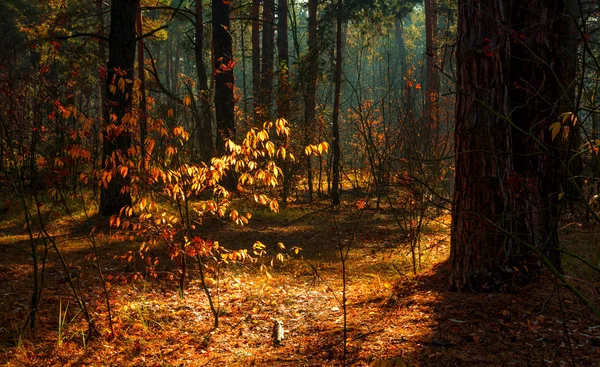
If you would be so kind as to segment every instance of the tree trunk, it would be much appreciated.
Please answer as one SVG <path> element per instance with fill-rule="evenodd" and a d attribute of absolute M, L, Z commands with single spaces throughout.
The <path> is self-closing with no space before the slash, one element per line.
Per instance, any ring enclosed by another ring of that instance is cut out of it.
<path fill-rule="evenodd" d="M 269 120 L 270 117 L 272 97 L 274 66 L 274 29 L 274 0 L 263 0 L 263 28 L 261 76 L 261 91 L 260 100 L 261 116 L 263 120 Z"/>
<path fill-rule="evenodd" d="M 515 31 L 511 36 L 510 88 L 512 119 L 520 129 L 512 129 L 514 172 L 525 182 L 528 189 L 521 193 L 515 193 L 518 214 L 517 236 L 543 251 L 556 267 L 560 269 L 560 257 L 558 237 L 559 196 L 564 186 L 565 168 L 572 155 L 569 140 L 576 136 L 574 124 L 568 121 L 571 134 L 566 138 L 560 135 L 553 139 L 549 130 L 550 125 L 558 121 L 563 112 L 573 112 L 574 96 L 572 85 L 576 75 L 576 55 L 572 54 L 572 47 L 564 47 L 572 41 L 568 33 L 572 27 L 572 15 L 567 8 L 567 0 L 530 0 L 525 7 L 513 4 L 511 16 L 511 29 Z"/>
<path fill-rule="evenodd" d="M 340 204 L 340 139 L 339 126 L 340 104 L 341 85 L 342 65 L 343 56 L 342 53 L 342 24 L 343 4 L 342 0 L 337 0 L 336 32 L 336 52 L 335 59 L 334 82 L 335 85 L 332 124 L 332 145 L 333 150 L 332 171 L 332 185 L 331 190 L 332 206 L 336 209 Z"/>
<path fill-rule="evenodd" d="M 107 68 L 107 106 L 105 110 L 105 126 L 103 136 L 103 169 L 114 173 L 112 178 L 106 187 L 102 185 L 100 203 L 100 214 L 105 215 L 118 214 L 122 207 L 131 205 L 131 197 L 129 191 L 129 180 L 116 172 L 118 166 L 127 160 L 127 152 L 131 145 L 131 133 L 122 127 L 122 120 L 125 115 L 131 112 L 132 98 L 131 100 L 132 83 L 126 83 L 125 79 L 132 80 L 136 45 L 136 17 L 139 5 L 139 0 L 113 0 L 111 10 L 111 25 L 109 39 L 109 56 Z M 115 87 L 114 92 L 110 92 L 111 85 Z M 111 121 L 113 115 L 117 118 Z"/>
<path fill-rule="evenodd" d="M 212 114 L 210 109 L 208 85 L 208 80 L 205 67 L 203 54 L 204 36 L 203 16 L 202 5 L 202 0 L 196 0 L 195 8 L 196 12 L 195 39 L 194 49 L 195 51 L 195 62 L 198 79 L 198 86 L 200 102 L 200 107 L 198 125 L 196 128 L 197 139 L 200 149 L 202 162 L 209 163 L 213 155 L 214 146 L 213 146 L 212 123 Z"/>
<path fill-rule="evenodd" d="M 142 162 L 141 167 L 144 170 L 148 169 L 147 164 L 148 160 L 146 156 L 147 119 L 146 91 L 145 74 L 144 41 L 140 38 L 137 42 L 137 52 L 138 58 L 137 62 L 138 72 L 138 77 L 140 81 L 139 91 L 140 89 L 139 113 L 140 135 L 141 158 Z M 138 11 L 137 30 L 138 38 L 143 35 L 142 11 L 140 6 Z"/>
<path fill-rule="evenodd" d="M 426 83 L 424 115 L 424 120 L 428 129 L 434 129 L 437 122 L 437 113 L 439 86 L 439 79 L 437 70 L 435 69 L 437 50 L 437 23 L 436 0 L 425 0 L 426 46 Z"/>
<path fill-rule="evenodd" d="M 251 11 L 252 23 L 251 39 L 252 47 L 252 69 L 253 103 L 253 115 L 256 123 L 258 119 L 258 109 L 260 105 L 260 80 L 261 76 L 260 71 L 260 21 L 259 16 L 260 4 L 260 0 L 252 0 L 252 7 Z"/>
<path fill-rule="evenodd" d="M 541 267 L 538 251 L 551 260 L 555 266 L 560 266 L 557 232 L 560 160 L 560 135 L 554 140 L 550 137 L 549 126 L 558 120 L 564 91 L 561 81 L 571 59 L 562 57 L 559 35 L 566 29 L 563 0 L 535 0 L 521 6 L 506 0 L 460 0 L 459 5 L 457 56 L 459 94 L 457 100 L 456 137 L 456 177 L 451 236 L 451 288 L 457 290 L 492 290 L 504 287 L 520 275 L 535 276 Z"/>
<path fill-rule="evenodd" d="M 397 14 L 394 20 L 395 32 L 395 38 L 396 44 L 398 48 L 398 69 L 401 82 L 402 81 L 407 71 L 407 62 L 406 57 L 407 53 L 405 44 L 404 39 L 404 31 L 402 18 L 402 14 Z"/>
<path fill-rule="evenodd" d="M 318 71 L 317 27 L 317 18 L 318 0 L 308 0 L 308 6 L 309 10 L 308 19 L 308 58 L 307 56 L 308 70 L 306 77 L 305 104 L 305 136 L 307 145 L 312 143 L 314 130 L 316 127 L 316 98 Z M 308 190 L 309 200 L 312 201 L 313 197 L 313 175 L 311 157 L 310 154 L 307 158 L 307 168 Z"/>
<path fill-rule="evenodd" d="M 279 61 L 278 76 L 278 92 L 277 99 L 278 117 L 288 119 L 291 95 L 291 86 L 289 82 L 289 57 L 288 34 L 288 0 L 278 0 L 278 14 L 277 37 L 278 63 Z"/>
<path fill-rule="evenodd" d="M 99 83 L 98 87 L 99 91 L 98 98 L 99 96 L 98 105 L 98 116 L 99 124 L 94 125 L 93 134 L 93 142 L 94 152 L 92 161 L 93 165 L 92 169 L 95 171 L 97 169 L 96 162 L 98 162 L 99 142 L 99 126 L 102 126 L 102 121 L 104 117 L 104 111 L 106 100 L 106 82 L 105 73 L 99 71 Z M 102 37 L 105 35 L 104 31 L 105 23 L 104 19 L 103 0 L 96 0 L 97 26 L 97 34 Z M 98 48 L 99 66 L 103 68 L 107 61 L 107 54 L 105 40 L 98 40 Z M 94 195 L 95 197 L 97 185 L 93 185 Z"/>
<path fill-rule="evenodd" d="M 215 102 L 217 133 L 216 150 L 218 155 L 225 155 L 225 140 L 231 138 L 235 135 L 234 104 L 234 67 L 232 41 L 230 30 L 229 7 L 229 2 L 226 0 L 212 0 L 212 18 L 213 30 L 212 34 L 213 44 L 214 79 L 215 87 Z"/>
<path fill-rule="evenodd" d="M 292 92 L 289 77 L 289 56 L 288 33 L 288 0 L 278 0 L 277 48 L 278 52 L 278 63 L 279 61 L 278 74 L 277 109 L 278 117 L 289 120 L 290 104 L 290 100 L 292 96 Z M 286 207 L 291 185 L 291 180 L 293 175 L 291 165 L 284 159 L 281 164 L 283 173 L 282 186 L 282 205 Z M 289 135 L 285 141 L 285 148 L 289 149 Z"/>

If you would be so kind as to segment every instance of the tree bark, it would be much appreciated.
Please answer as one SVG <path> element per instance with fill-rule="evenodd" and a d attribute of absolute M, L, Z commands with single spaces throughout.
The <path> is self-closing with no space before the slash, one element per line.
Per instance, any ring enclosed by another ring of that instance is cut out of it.
<path fill-rule="evenodd" d="M 437 122 L 437 112 L 439 89 L 439 78 L 437 70 L 435 69 L 437 50 L 437 23 L 436 0 L 425 0 L 426 46 L 426 82 L 424 114 L 424 121 L 430 129 L 434 129 L 434 127 Z"/>
<path fill-rule="evenodd" d="M 234 67 L 232 41 L 230 30 L 229 7 L 229 2 L 226 0 L 212 0 L 212 17 L 213 31 L 212 35 L 213 45 L 214 78 L 215 88 L 215 99 L 216 121 L 217 129 L 216 150 L 218 155 L 222 155 L 226 153 L 225 144 L 225 140 L 232 138 L 235 134 L 234 105 Z"/>
<path fill-rule="evenodd" d="M 272 91 L 273 87 L 274 61 L 274 39 L 275 41 L 274 32 L 274 0 L 263 0 L 263 29 L 261 71 L 261 91 L 260 100 L 261 116 L 263 121 L 269 120 L 271 116 Z"/>
<path fill-rule="evenodd" d="M 560 256 L 558 238 L 559 195 L 565 186 L 565 168 L 572 153 L 569 141 L 577 135 L 573 124 L 569 123 L 570 135 L 566 138 L 561 135 L 553 139 L 549 130 L 551 124 L 558 121 L 563 112 L 571 112 L 574 105 L 572 84 L 576 76 L 576 55 L 571 54 L 573 48 L 565 47 L 571 37 L 568 32 L 572 27 L 572 18 L 568 11 L 568 0 L 531 0 L 526 7 L 513 2 L 511 16 L 512 20 L 510 78 L 512 119 L 520 129 L 512 129 L 514 170 L 518 177 L 526 181 L 528 190 L 514 195 L 519 213 L 516 229 L 517 236 L 540 249 L 560 270 Z"/>
<path fill-rule="evenodd" d="M 277 101 L 278 117 L 287 119 L 289 114 L 291 92 L 291 86 L 289 80 L 289 56 L 288 33 L 288 0 L 278 0 L 278 14 L 277 37 L 278 63 L 279 61 L 278 76 L 278 88 Z"/>
<path fill-rule="evenodd" d="M 313 140 L 313 133 L 316 126 L 316 98 L 318 71 L 317 27 L 317 22 L 318 0 L 308 0 L 308 49 L 306 81 L 305 98 L 305 142 L 308 146 Z M 313 175 L 311 157 L 310 154 L 307 158 L 307 170 L 308 190 L 309 200 L 312 201 L 313 197 Z"/>
<path fill-rule="evenodd" d="M 137 40 L 137 54 L 138 58 L 137 62 L 138 72 L 138 77 L 140 81 L 139 89 L 140 89 L 139 113 L 140 135 L 141 158 L 142 162 L 141 167 L 144 170 L 148 169 L 147 164 L 148 160 L 146 154 L 147 123 L 147 113 L 146 94 L 145 71 L 144 42 L 141 38 Z M 143 35 L 143 23 L 141 5 L 138 10 L 137 27 L 137 34 L 139 38 Z"/>
<path fill-rule="evenodd" d="M 209 163 L 213 155 L 214 148 L 212 130 L 212 114 L 210 109 L 208 85 L 208 80 L 204 61 L 203 50 L 204 30 L 203 17 L 202 0 L 196 0 L 195 8 L 196 12 L 195 37 L 194 52 L 195 50 L 195 62 L 198 79 L 198 87 L 200 102 L 200 109 L 199 113 L 198 126 L 196 127 L 197 141 L 199 145 L 202 162 Z"/>
<path fill-rule="evenodd" d="M 451 289 L 489 291 L 503 287 L 516 279 L 531 279 L 540 269 L 540 253 L 549 258 L 555 266 L 560 266 L 557 231 L 558 199 L 560 191 L 561 147 L 565 145 L 558 137 L 553 141 L 548 127 L 559 119 L 561 105 L 565 96 L 562 76 L 569 69 L 570 59 L 563 56 L 560 40 L 565 29 L 564 2 L 560 0 L 534 0 L 523 5 L 507 0 L 460 0 L 459 5 L 457 59 L 459 88 L 455 134 L 456 144 L 456 178 L 452 220 L 451 247 Z"/>
<path fill-rule="evenodd" d="M 252 47 L 252 69 L 253 103 L 253 115 L 256 123 L 258 119 L 258 108 L 260 105 L 260 80 L 261 76 L 260 71 L 260 21 L 259 17 L 260 5 L 260 0 L 252 0 L 252 7 L 251 11 L 252 23 L 251 39 Z"/>
<path fill-rule="evenodd" d="M 93 140 L 94 151 L 93 166 L 94 172 L 97 168 L 96 164 L 99 150 L 99 126 L 103 126 L 101 122 L 104 117 L 104 111 L 106 100 L 106 82 L 105 73 L 101 72 L 99 67 L 99 84 L 98 87 L 99 91 L 98 98 L 98 118 L 100 122 L 93 129 L 94 133 Z M 96 0 L 97 32 L 99 36 L 104 37 L 104 29 L 105 25 L 103 5 L 103 0 Z M 107 54 L 105 40 L 98 40 L 98 48 L 99 66 L 103 69 L 107 62 Z M 94 186 L 94 197 L 96 193 L 96 186 Z"/>
<path fill-rule="evenodd" d="M 331 192 L 332 206 L 336 209 L 340 204 L 340 144 L 339 121 L 340 109 L 341 82 L 343 53 L 342 42 L 342 26 L 343 4 L 342 0 L 337 0 L 336 30 L 336 54 L 335 59 L 334 82 L 335 83 L 332 123 L 332 146 L 333 150 L 332 169 L 332 183 Z"/>
<path fill-rule="evenodd" d="M 103 134 L 103 170 L 116 172 L 118 165 L 127 160 L 128 150 L 131 146 L 131 134 L 123 124 L 122 118 L 131 112 L 132 100 L 132 83 L 118 84 L 126 79 L 132 80 L 136 45 L 136 17 L 139 6 L 139 0 L 113 0 L 111 10 L 111 25 L 109 39 L 109 56 L 107 68 L 107 105 L 105 109 L 105 126 Z M 101 186 L 100 213 L 104 215 L 118 214 L 122 207 L 131 205 L 131 197 L 129 191 L 129 181 L 127 177 L 122 177 L 119 173 L 115 173 L 106 187 Z M 109 92 L 111 84 L 115 86 L 114 93 Z M 115 120 L 110 119 L 114 114 Z"/>

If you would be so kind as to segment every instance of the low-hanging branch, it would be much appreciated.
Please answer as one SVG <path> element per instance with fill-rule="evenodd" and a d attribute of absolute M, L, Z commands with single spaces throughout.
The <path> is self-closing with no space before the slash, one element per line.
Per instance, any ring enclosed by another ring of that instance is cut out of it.
<path fill-rule="evenodd" d="M 66 36 L 56 36 L 56 39 L 62 40 L 66 40 L 74 38 L 85 37 L 89 37 L 98 39 L 107 42 L 109 41 L 109 38 L 105 36 L 97 34 L 91 33 L 87 33 L 83 32 L 85 33 L 76 33 Z"/>
<path fill-rule="evenodd" d="M 56 39 L 65 40 L 82 37 L 86 37 L 95 38 L 109 43 L 109 38 L 103 35 L 92 33 L 82 32 L 84 33 L 74 33 L 70 35 L 66 36 L 56 36 Z M 136 41 L 142 40 L 151 36 L 160 31 L 169 27 L 169 25 L 165 24 L 142 35 L 137 37 Z"/>

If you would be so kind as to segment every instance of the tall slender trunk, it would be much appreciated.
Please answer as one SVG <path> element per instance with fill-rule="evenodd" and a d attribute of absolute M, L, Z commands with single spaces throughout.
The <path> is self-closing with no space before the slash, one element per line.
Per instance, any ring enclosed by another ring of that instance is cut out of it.
<path fill-rule="evenodd" d="M 198 122 L 198 126 L 196 127 L 197 139 L 200 149 L 202 162 L 209 163 L 212 157 L 214 148 L 212 130 L 212 114 L 210 108 L 208 84 L 208 80 L 204 60 L 203 46 L 204 34 L 202 0 L 196 0 L 195 8 L 196 12 L 195 41 L 194 45 L 196 70 L 198 77 L 198 86 L 200 102 L 200 108 Z"/>
<path fill-rule="evenodd" d="M 147 113 L 146 96 L 144 50 L 144 41 L 140 38 L 137 43 L 137 52 L 138 58 L 137 62 L 138 72 L 138 77 L 140 81 L 139 91 L 140 89 L 139 113 L 140 135 L 141 158 L 142 162 L 141 167 L 143 170 L 147 169 L 146 143 L 147 131 Z M 138 10 L 137 27 L 137 33 L 139 38 L 143 33 L 143 23 L 141 5 Z"/>
<path fill-rule="evenodd" d="M 260 5 L 260 0 L 252 0 L 251 16 L 252 18 L 251 44 L 252 48 L 252 69 L 253 111 L 254 111 L 253 115 L 256 123 L 258 117 L 258 108 L 260 105 L 260 80 L 261 76 L 260 69 L 260 21 L 259 17 Z"/>
<path fill-rule="evenodd" d="M 332 174 L 332 181 L 331 194 L 333 207 L 339 206 L 340 202 L 340 140 L 339 125 L 340 105 L 341 83 L 343 53 L 342 42 L 342 26 L 343 4 L 342 0 L 337 0 L 336 32 L 336 51 L 335 60 L 334 81 L 335 85 L 333 111 L 332 126 L 333 147 Z"/>
<path fill-rule="evenodd" d="M 402 17 L 404 16 L 401 14 L 397 14 L 394 21 L 395 31 L 395 39 L 398 50 L 398 75 L 400 83 L 400 86 L 402 105 L 403 110 L 406 111 L 411 107 L 408 101 L 409 100 L 407 84 L 406 80 L 408 69 L 407 56 L 407 52 L 405 43 L 404 38 L 404 27 Z"/>
<path fill-rule="evenodd" d="M 234 95 L 233 91 L 234 85 L 234 66 L 232 40 L 230 31 L 229 4 L 228 0 L 212 0 L 212 22 L 213 26 L 212 30 L 214 71 L 215 97 L 215 102 L 217 133 L 216 146 L 217 154 L 221 155 L 225 153 L 225 140 L 235 135 L 234 104 Z"/>
<path fill-rule="evenodd" d="M 181 46 L 180 37 L 179 33 L 174 33 L 175 35 L 174 39 L 175 43 L 175 58 L 173 66 L 173 71 L 171 75 L 172 78 L 171 85 L 175 94 L 179 94 L 179 75 L 181 67 Z"/>
<path fill-rule="evenodd" d="M 173 64 L 172 55 L 172 47 L 173 37 L 170 33 L 166 39 L 165 52 L 165 80 L 165 86 L 170 92 L 174 91 L 171 84 L 173 70 L 172 72 L 172 62 Z"/>
<path fill-rule="evenodd" d="M 278 13 L 277 36 L 277 44 L 279 68 L 278 69 L 278 91 L 277 100 L 278 116 L 282 118 L 288 118 L 290 105 L 291 91 L 291 86 L 289 80 L 289 57 L 288 34 L 288 4 L 287 0 L 278 0 Z"/>
<path fill-rule="evenodd" d="M 425 96 L 424 119 L 426 125 L 429 129 L 433 129 L 437 122 L 439 86 L 439 78 L 437 70 L 435 69 L 437 50 L 437 19 L 436 0 L 425 0 L 426 46 L 426 85 Z"/>
<path fill-rule="evenodd" d="M 101 122 L 103 119 L 104 111 L 106 100 L 106 82 L 105 73 L 100 73 L 99 78 L 99 83 L 98 87 L 99 91 L 98 96 L 98 117 L 99 123 L 95 125 L 93 140 L 94 151 L 93 160 L 93 170 L 96 171 L 96 162 L 98 162 L 99 138 L 99 131 L 98 127 L 102 126 Z M 96 0 L 97 34 L 102 37 L 104 36 L 104 28 L 105 26 L 103 8 L 103 0 Z M 102 40 L 98 40 L 98 52 L 99 64 L 103 69 L 107 61 L 106 43 Z M 94 195 L 96 194 L 96 185 L 93 185 Z"/>
<path fill-rule="evenodd" d="M 292 92 L 289 77 L 289 56 L 288 33 L 288 0 L 278 0 L 277 48 L 278 52 L 278 76 L 277 107 L 278 117 L 288 120 L 290 118 L 289 114 L 290 110 L 290 101 Z M 282 163 L 283 178 L 282 189 L 282 204 L 286 206 L 291 186 L 292 173 L 290 165 L 285 159 Z M 285 144 L 286 150 L 289 145 L 289 137 L 286 137 Z"/>
<path fill-rule="evenodd" d="M 275 29 L 274 24 L 274 0 L 263 0 L 263 29 L 261 71 L 261 94 L 260 96 L 262 113 L 261 117 L 265 120 L 269 120 L 271 116 L 271 109 L 273 82 L 274 66 L 274 33 Z"/>
<path fill-rule="evenodd" d="M 316 98 L 318 71 L 317 27 L 317 22 L 318 0 L 308 0 L 308 6 L 309 10 L 308 19 L 308 49 L 306 81 L 305 100 L 305 143 L 310 144 L 314 138 L 313 134 L 316 127 Z M 307 170 L 308 190 L 309 200 L 312 201 L 313 197 L 313 172 L 310 154 L 307 158 Z"/>
<path fill-rule="evenodd" d="M 105 125 L 103 136 L 103 169 L 114 173 L 109 183 L 101 187 L 100 210 L 101 215 L 109 215 L 118 214 L 122 207 L 131 205 L 131 197 L 128 189 L 129 179 L 116 173 L 118 165 L 122 164 L 127 158 L 127 152 L 131 145 L 131 135 L 129 131 L 121 128 L 123 118 L 127 113 L 131 113 L 132 99 L 132 84 L 125 82 L 125 79 L 133 80 L 133 72 L 136 44 L 136 21 L 139 4 L 139 0 L 113 0 L 111 10 L 111 26 L 109 38 L 109 55 L 107 69 L 107 91 L 113 85 L 113 92 L 107 94 L 107 101 L 104 115 Z M 110 119 L 113 115 L 117 118 L 113 121 Z"/>
<path fill-rule="evenodd" d="M 248 23 L 246 22 L 242 25 L 243 21 L 240 21 L 241 33 L 240 41 L 241 43 L 241 48 L 242 70 L 242 85 L 243 107 L 243 111 L 248 114 L 248 100 L 247 95 L 248 97 L 247 88 L 247 62 L 246 47 L 245 36 L 246 30 Z"/>

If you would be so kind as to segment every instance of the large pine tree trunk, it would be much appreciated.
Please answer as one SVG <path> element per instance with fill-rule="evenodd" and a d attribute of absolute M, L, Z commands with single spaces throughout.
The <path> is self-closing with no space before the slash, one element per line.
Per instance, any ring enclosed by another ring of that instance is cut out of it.
<path fill-rule="evenodd" d="M 573 60 L 562 56 L 559 36 L 565 31 L 568 18 L 564 16 L 564 3 L 560 0 L 529 1 L 525 5 L 507 0 L 460 0 L 459 5 L 459 33 L 457 46 L 458 88 L 456 131 L 456 175 L 451 242 L 451 289 L 493 290 L 502 287 L 517 274 L 535 275 L 540 267 L 540 252 L 549 258 L 556 266 L 560 266 L 557 232 L 558 200 L 560 192 L 561 146 L 565 145 L 558 136 L 554 141 L 550 135 L 549 126 L 558 120 L 565 95 L 562 77 Z"/>
<path fill-rule="evenodd" d="M 553 139 L 549 130 L 550 125 L 558 121 L 562 112 L 572 111 L 574 100 L 572 86 L 575 76 L 576 55 L 571 54 L 573 48 L 564 46 L 570 43 L 565 39 L 573 37 L 567 33 L 572 26 L 571 14 L 566 8 L 568 0 L 529 0 L 526 7 L 513 2 L 511 16 L 512 20 L 510 78 L 512 118 L 519 129 L 513 129 L 513 161 L 517 182 L 523 186 L 522 191 L 514 194 L 514 201 L 520 214 L 516 230 L 518 236 L 542 251 L 556 266 L 560 268 L 560 253 L 558 249 L 558 232 L 559 196 L 564 189 L 565 165 L 569 158 L 569 140 L 575 136 L 575 126 L 569 125 L 571 133 L 566 139 L 562 134 Z"/>
<path fill-rule="evenodd" d="M 234 104 L 234 67 L 232 43 L 229 14 L 229 1 L 225 0 L 212 0 L 212 17 L 213 31 L 212 35 L 213 43 L 214 76 L 215 90 L 215 102 L 217 133 L 216 146 L 217 154 L 222 155 L 226 152 L 225 147 L 225 140 L 235 135 Z"/>
<path fill-rule="evenodd" d="M 131 133 L 125 129 L 121 128 L 123 118 L 127 113 L 131 113 L 132 99 L 132 83 L 125 82 L 121 88 L 119 81 L 127 79 L 132 80 L 136 45 L 136 17 L 139 5 L 139 0 L 113 0 L 111 10 L 111 25 L 109 39 L 109 56 L 107 68 L 107 97 L 104 120 L 106 125 L 103 136 L 103 169 L 107 171 L 113 171 L 113 176 L 107 187 L 101 186 L 100 213 L 104 215 L 118 214 L 122 207 L 131 205 L 131 198 L 128 188 L 129 183 L 127 177 L 123 177 L 116 173 L 118 165 L 127 159 L 128 150 L 131 146 Z M 115 86 L 114 93 L 109 91 L 111 84 Z M 117 119 L 110 119 L 114 115 Z"/>

